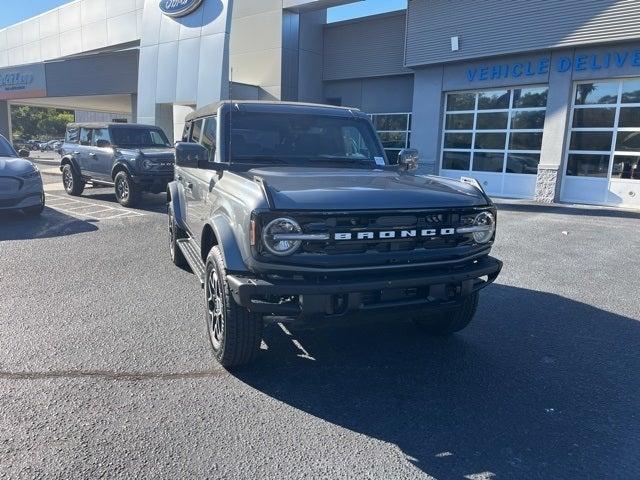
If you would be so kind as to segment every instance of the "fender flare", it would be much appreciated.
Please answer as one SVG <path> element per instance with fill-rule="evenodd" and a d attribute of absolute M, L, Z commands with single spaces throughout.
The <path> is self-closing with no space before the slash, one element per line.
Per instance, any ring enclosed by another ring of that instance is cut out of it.
<path fill-rule="evenodd" d="M 132 174 L 131 170 L 129 166 L 126 162 L 118 161 L 113 166 L 111 172 L 111 179 L 115 179 L 116 170 L 124 169 L 127 173 L 127 174 L 131 176 Z"/>
<path fill-rule="evenodd" d="M 62 157 L 60 163 L 60 171 L 64 170 L 63 169 L 64 165 L 68 164 L 72 165 L 71 166 L 75 171 L 78 175 L 81 175 L 81 170 L 75 158 L 71 156 L 67 155 L 67 156 Z"/>
<path fill-rule="evenodd" d="M 248 271 L 229 219 L 222 214 L 218 214 L 208 223 L 213 229 L 220 248 L 227 271 L 240 272 L 244 272 Z"/>
<path fill-rule="evenodd" d="M 167 200 L 168 206 L 173 212 L 176 223 L 178 227 L 185 231 L 188 231 L 185 220 L 186 217 L 185 204 L 181 196 L 178 182 L 172 180 L 167 187 Z"/>

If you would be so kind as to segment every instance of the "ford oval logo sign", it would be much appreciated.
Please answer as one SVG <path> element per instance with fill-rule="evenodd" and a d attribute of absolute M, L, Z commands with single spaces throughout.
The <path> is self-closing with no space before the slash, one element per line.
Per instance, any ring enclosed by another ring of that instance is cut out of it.
<path fill-rule="evenodd" d="M 159 6 L 162 12 L 166 15 L 172 17 L 181 17 L 185 16 L 194 11 L 202 4 L 203 0 L 161 0 Z"/>

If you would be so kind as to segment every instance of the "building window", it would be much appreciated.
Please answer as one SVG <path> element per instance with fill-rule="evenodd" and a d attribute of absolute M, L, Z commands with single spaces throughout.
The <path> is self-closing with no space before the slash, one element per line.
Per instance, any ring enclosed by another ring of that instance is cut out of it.
<path fill-rule="evenodd" d="M 376 114 L 370 115 L 371 120 L 379 135 L 386 153 L 388 159 L 391 164 L 397 164 L 400 151 L 406 148 L 410 148 L 411 140 L 410 136 L 411 128 L 411 113 L 395 113 L 391 114 Z"/>
<path fill-rule="evenodd" d="M 501 173 L 535 175 L 538 169 L 546 110 L 548 86 L 534 86 L 511 89 L 495 89 L 472 92 L 449 93 L 446 97 L 442 144 L 441 168 L 445 170 Z"/>
<path fill-rule="evenodd" d="M 578 83 L 575 88 L 572 110 L 572 117 L 566 166 L 566 176 L 640 180 L 640 79 L 619 80 Z"/>

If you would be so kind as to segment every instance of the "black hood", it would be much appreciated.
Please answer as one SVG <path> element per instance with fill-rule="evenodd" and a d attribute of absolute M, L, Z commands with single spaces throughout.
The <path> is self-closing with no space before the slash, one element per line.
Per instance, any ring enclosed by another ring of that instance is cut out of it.
<path fill-rule="evenodd" d="M 306 168 L 275 167 L 250 170 L 247 174 L 260 179 L 264 182 L 274 208 L 280 210 L 364 210 L 413 209 L 486 206 L 488 202 L 484 195 L 476 188 L 461 182 L 441 177 L 403 173 L 392 171 L 334 168 Z"/>

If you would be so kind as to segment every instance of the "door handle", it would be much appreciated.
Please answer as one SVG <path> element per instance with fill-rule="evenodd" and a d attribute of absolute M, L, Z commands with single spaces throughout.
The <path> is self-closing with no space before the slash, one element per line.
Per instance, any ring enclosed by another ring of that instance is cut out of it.
<path fill-rule="evenodd" d="M 176 179 L 178 181 L 182 181 L 183 179 L 184 178 L 180 175 L 178 175 Z"/>
<path fill-rule="evenodd" d="M 89 154 L 90 156 L 95 158 L 97 155 L 96 153 L 91 153 Z"/>
<path fill-rule="evenodd" d="M 80 152 L 79 151 L 75 151 L 74 150 L 73 155 L 80 155 Z"/>

